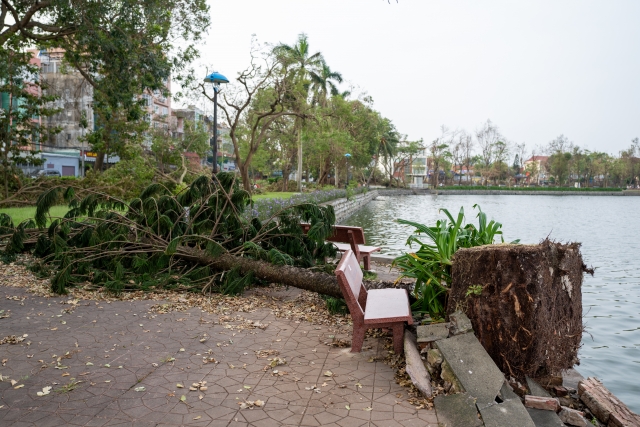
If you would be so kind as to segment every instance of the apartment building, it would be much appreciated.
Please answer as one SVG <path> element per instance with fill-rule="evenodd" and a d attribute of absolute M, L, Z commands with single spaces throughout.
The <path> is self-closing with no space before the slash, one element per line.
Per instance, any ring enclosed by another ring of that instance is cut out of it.
<path fill-rule="evenodd" d="M 209 115 L 203 110 L 193 105 L 190 105 L 185 108 L 172 110 L 172 118 L 170 126 L 173 131 L 173 136 L 181 138 L 184 134 L 184 125 L 186 121 L 205 126 L 211 137 L 213 133 L 213 117 Z M 232 143 L 229 135 L 230 129 L 225 124 L 218 122 L 218 162 L 221 170 L 230 171 L 236 170 L 235 156 Z M 212 155 L 210 152 L 207 159 L 201 159 L 202 166 L 211 166 L 213 161 Z"/>
<path fill-rule="evenodd" d="M 34 50 L 34 55 L 41 63 L 41 76 L 48 86 L 47 92 L 58 97 L 55 107 L 62 109 L 59 113 L 46 119 L 42 126 L 59 127 L 62 131 L 42 144 L 42 151 L 61 155 L 76 151 L 80 160 L 84 159 L 87 168 L 95 161 L 97 155 L 82 140 L 86 133 L 94 130 L 96 125 L 93 107 L 93 88 L 78 71 L 63 62 L 64 50 L 60 49 Z M 148 91 L 139 96 L 144 100 L 145 118 L 151 129 L 169 129 L 169 123 L 171 115 L 171 99 L 161 91 Z M 106 164 L 112 164 L 119 161 L 118 156 L 108 156 L 104 159 Z M 86 118 L 87 124 L 86 130 L 80 126 L 83 114 Z M 171 79 L 166 79 L 165 85 L 169 94 L 171 89 Z"/>

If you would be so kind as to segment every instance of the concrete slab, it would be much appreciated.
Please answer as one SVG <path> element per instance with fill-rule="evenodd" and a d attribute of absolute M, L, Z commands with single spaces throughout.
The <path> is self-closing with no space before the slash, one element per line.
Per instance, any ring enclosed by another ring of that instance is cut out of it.
<path fill-rule="evenodd" d="M 518 395 L 514 392 L 511 386 L 505 381 L 500 390 L 499 396 L 502 401 L 508 400 L 511 399 L 519 399 Z"/>
<path fill-rule="evenodd" d="M 417 343 L 426 343 L 436 341 L 442 339 L 447 338 L 449 333 L 448 324 L 444 323 L 436 323 L 438 324 L 422 325 L 417 326 Z"/>
<path fill-rule="evenodd" d="M 466 393 L 462 393 L 445 396 L 441 394 L 434 399 L 434 403 L 440 427 L 481 427 L 484 425 L 481 419 L 479 419 L 474 399 Z"/>
<path fill-rule="evenodd" d="M 563 423 L 555 412 L 538 409 L 526 408 L 526 409 L 534 423 L 536 427 L 565 427 L 565 424 Z"/>
<path fill-rule="evenodd" d="M 488 427 L 537 427 L 534 423 L 526 409 L 519 400 L 511 399 L 499 404 L 497 403 L 479 409 L 485 426 Z"/>
<path fill-rule="evenodd" d="M 460 311 L 456 311 L 450 315 L 450 327 L 451 335 L 458 335 L 473 332 L 473 328 L 470 320 L 464 312 Z"/>
<path fill-rule="evenodd" d="M 530 377 L 526 377 L 527 386 L 529 390 L 529 394 L 533 396 L 546 397 L 551 397 L 551 396 L 545 389 L 532 379 Z"/>
<path fill-rule="evenodd" d="M 488 354 L 473 334 L 464 334 L 442 340 L 436 341 L 436 345 L 466 392 L 477 399 L 476 403 L 480 406 L 484 406 L 494 403 L 504 382 L 504 376 Z"/>
<path fill-rule="evenodd" d="M 577 390 L 579 382 L 585 378 L 574 368 L 570 368 L 562 372 L 563 382 L 563 386 L 572 388 Z"/>

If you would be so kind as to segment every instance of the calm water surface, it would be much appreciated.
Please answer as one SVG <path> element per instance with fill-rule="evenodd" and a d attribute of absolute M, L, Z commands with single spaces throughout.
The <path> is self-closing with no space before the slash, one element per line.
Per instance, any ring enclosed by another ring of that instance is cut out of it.
<path fill-rule="evenodd" d="M 596 376 L 636 413 L 640 413 L 640 197 L 590 196 L 493 196 L 489 195 L 441 196 L 422 195 L 418 196 L 394 196 L 382 201 L 373 201 L 343 223 L 363 227 L 368 244 L 381 246 L 383 255 L 397 255 L 407 250 L 405 242 L 412 229 L 394 222 L 398 217 L 431 225 L 444 215 L 437 213 L 440 208 L 447 208 L 455 217 L 460 208 L 464 206 L 467 222 L 476 222 L 473 205 L 478 203 L 490 218 L 503 223 L 505 242 L 520 238 L 522 243 L 537 243 L 547 237 L 560 241 L 576 241 L 582 243 L 582 252 L 585 263 L 596 268 L 595 277 L 585 276 L 582 290 L 585 322 L 587 327 L 580 353 L 581 364 L 577 369 L 585 376 Z"/>

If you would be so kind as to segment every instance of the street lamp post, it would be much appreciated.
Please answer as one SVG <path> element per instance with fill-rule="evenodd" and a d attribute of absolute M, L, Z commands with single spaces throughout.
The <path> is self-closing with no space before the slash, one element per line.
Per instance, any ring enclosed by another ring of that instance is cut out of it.
<path fill-rule="evenodd" d="M 217 156 L 218 147 L 217 144 L 218 139 L 217 124 L 217 96 L 220 89 L 220 83 L 228 83 L 229 81 L 226 77 L 221 74 L 217 72 L 214 72 L 209 75 L 205 77 L 204 82 L 213 84 L 214 92 L 214 115 L 213 132 L 213 136 L 211 140 L 211 145 L 213 154 L 212 177 L 216 175 L 218 171 Z"/>
<path fill-rule="evenodd" d="M 351 154 L 350 153 L 346 153 L 345 155 L 346 161 L 346 180 L 345 189 L 348 188 L 349 182 L 349 159 L 351 158 Z"/>

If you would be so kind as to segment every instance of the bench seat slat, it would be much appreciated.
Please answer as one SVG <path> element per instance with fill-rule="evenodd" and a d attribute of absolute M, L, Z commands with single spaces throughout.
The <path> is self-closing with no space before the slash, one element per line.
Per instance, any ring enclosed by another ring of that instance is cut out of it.
<path fill-rule="evenodd" d="M 369 253 L 380 251 L 381 251 L 381 248 L 379 247 L 362 245 L 358 245 L 360 252 Z"/>
<path fill-rule="evenodd" d="M 376 290 L 368 290 L 367 295 L 367 303 L 364 318 L 365 324 L 370 323 L 375 323 L 405 321 L 411 319 L 411 313 L 409 307 L 406 290 L 402 289 L 380 289 Z"/>
<path fill-rule="evenodd" d="M 345 252 L 351 248 L 350 244 L 346 243 L 334 243 L 334 244 L 340 252 Z"/>
<path fill-rule="evenodd" d="M 358 248 L 360 252 L 365 253 L 370 253 L 379 251 L 382 249 L 379 247 L 362 245 L 358 245 Z M 344 252 L 349 249 L 352 249 L 349 243 L 335 243 L 334 244 L 338 249 L 338 251 L 343 252 Z"/>

